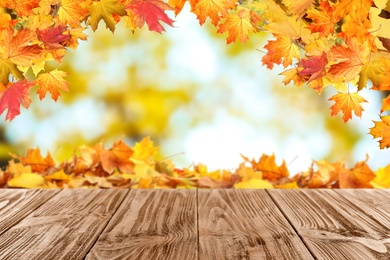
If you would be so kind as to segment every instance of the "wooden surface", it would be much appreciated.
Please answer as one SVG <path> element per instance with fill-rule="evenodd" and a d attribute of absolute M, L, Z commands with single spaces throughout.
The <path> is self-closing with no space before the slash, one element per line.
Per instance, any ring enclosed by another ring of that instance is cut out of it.
<path fill-rule="evenodd" d="M 231 189 L 219 190 L 142 190 L 23 190 L 0 190 L 0 259 L 200 259 L 390 259 L 390 190 L 235 190 Z"/>

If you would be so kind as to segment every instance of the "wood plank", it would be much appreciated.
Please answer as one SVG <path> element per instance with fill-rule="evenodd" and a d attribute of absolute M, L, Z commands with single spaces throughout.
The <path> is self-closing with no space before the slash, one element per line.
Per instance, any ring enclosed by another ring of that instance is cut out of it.
<path fill-rule="evenodd" d="M 48 200 L 57 193 L 60 191 L 58 190 L 49 190 L 45 191 L 41 190 L 11 189 L 0 189 L 0 235 L 19 222 L 28 215 Z"/>
<path fill-rule="evenodd" d="M 90 249 L 127 193 L 127 190 L 62 190 L 43 205 L 19 223 L 0 236 L 0 259 L 83 259 Z"/>
<path fill-rule="evenodd" d="M 199 259 L 313 259 L 303 243 L 285 218 L 268 195 L 265 190 L 198 190 L 199 239 Z"/>
<path fill-rule="evenodd" d="M 360 203 L 353 203 L 342 196 L 334 190 L 270 190 L 269 192 L 279 206 L 303 239 L 314 256 L 319 259 L 390 259 L 390 226 L 375 219 L 362 208 Z"/>
<path fill-rule="evenodd" d="M 365 213 L 375 219 L 382 224 L 390 228 L 390 189 L 341 189 L 339 190 L 335 190 L 336 192 L 362 209 Z"/>
<path fill-rule="evenodd" d="M 148 190 L 138 189 L 136 190 L 131 190 L 121 206 L 111 220 L 86 258 L 87 259 L 180 259 L 197 259 L 197 231 L 196 190 Z"/>

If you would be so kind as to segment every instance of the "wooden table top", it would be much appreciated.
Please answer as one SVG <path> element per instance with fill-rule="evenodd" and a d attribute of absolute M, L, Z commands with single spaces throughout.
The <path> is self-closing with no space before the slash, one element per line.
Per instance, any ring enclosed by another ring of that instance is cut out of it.
<path fill-rule="evenodd" d="M 137 189 L 129 190 L 27 190 L 5 189 L 0 191 L 0 259 L 165 259 L 306 259 L 390 259 L 390 190 L 236 190 L 232 189 L 156 190 Z"/>

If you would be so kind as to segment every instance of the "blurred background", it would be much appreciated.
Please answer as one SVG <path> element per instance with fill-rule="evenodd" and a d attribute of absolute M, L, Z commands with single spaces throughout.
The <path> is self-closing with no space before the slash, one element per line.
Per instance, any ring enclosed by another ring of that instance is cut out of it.
<path fill-rule="evenodd" d="M 331 118 L 329 108 L 333 103 L 326 100 L 336 92 L 330 88 L 326 88 L 320 97 L 313 89 L 282 85 L 283 76 L 278 76 L 282 68 L 267 69 L 261 65 L 262 48 L 270 37 L 267 33 L 252 35 L 245 45 L 238 43 L 226 46 L 226 35 L 217 35 L 215 27 L 208 23 L 201 27 L 187 5 L 176 19 L 175 28 L 166 27 L 166 32 L 161 35 L 144 29 L 132 33 L 121 21 L 113 35 L 101 21 L 98 31 L 85 30 L 89 37 L 87 42 L 82 42 L 75 53 L 70 49 L 59 69 L 69 72 L 70 93 L 63 92 L 57 104 L 47 96 L 41 103 L 35 94 L 29 110 L 22 109 L 22 114 L 10 122 L 5 122 L 3 113 L 0 122 L 0 156 L 2 161 L 9 160 L 9 153 L 25 154 L 27 149 L 39 146 L 44 155 L 48 150 L 59 161 L 69 158 L 77 146 L 103 141 L 107 146 L 124 136 L 129 146 L 149 135 L 160 148 L 162 158 L 170 156 L 179 167 L 188 167 L 193 163 L 204 163 L 211 169 L 223 168 L 228 169 L 235 168 L 242 161 L 240 154 L 258 159 L 263 153 L 275 154 L 278 161 L 286 160 L 291 173 L 306 170 L 313 160 L 345 160 L 349 166 L 369 155 L 369 164 L 374 170 L 389 163 L 390 154 L 388 150 L 381 151 L 377 141 L 367 134 L 373 125 L 372 120 L 377 120 L 382 98 L 379 93 L 363 90 L 362 94 L 369 103 L 362 104 L 365 110 L 361 119 L 355 117 L 347 123 L 342 122 L 341 115 Z"/>

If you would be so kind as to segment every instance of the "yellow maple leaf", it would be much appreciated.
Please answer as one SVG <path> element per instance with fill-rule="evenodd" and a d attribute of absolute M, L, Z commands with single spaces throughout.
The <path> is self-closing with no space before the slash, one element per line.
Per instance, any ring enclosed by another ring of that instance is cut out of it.
<path fill-rule="evenodd" d="M 64 170 L 60 170 L 50 175 L 45 176 L 44 179 L 50 181 L 68 181 L 70 180 L 70 176 L 63 171 Z"/>
<path fill-rule="evenodd" d="M 85 5 L 82 4 L 86 1 L 82 0 L 61 0 L 59 10 L 58 8 L 58 13 L 59 21 L 63 24 L 61 25 L 65 25 L 69 24 L 72 27 L 79 27 L 81 22 L 88 13 L 88 10 Z"/>
<path fill-rule="evenodd" d="M 26 166 L 21 163 L 16 163 L 12 160 L 11 160 L 8 165 L 7 170 L 10 174 L 12 174 L 14 178 L 19 177 L 24 173 L 32 173 L 32 171 L 31 166 L 28 165 Z"/>
<path fill-rule="evenodd" d="M 93 31 L 96 31 L 97 28 L 100 21 L 100 20 L 104 20 L 106 24 L 106 28 L 108 28 L 113 32 L 115 31 L 115 27 L 116 23 L 113 17 L 113 13 L 121 16 L 126 15 L 126 12 L 124 6 L 120 5 L 119 5 L 117 0 L 101 0 L 97 2 L 93 2 L 91 6 L 90 7 L 90 16 L 87 24 L 90 25 Z"/>
<path fill-rule="evenodd" d="M 137 142 L 133 148 L 134 153 L 133 154 L 131 158 L 137 160 L 149 162 L 153 161 L 154 156 L 157 154 L 159 148 L 154 146 L 153 141 L 150 140 L 150 137 L 146 137 L 141 140 L 141 142 Z"/>
<path fill-rule="evenodd" d="M 385 167 L 379 168 L 375 173 L 375 178 L 369 183 L 375 188 L 390 188 L 390 164 Z"/>
<path fill-rule="evenodd" d="M 282 35 L 293 40 L 301 38 L 305 42 L 306 38 L 311 34 L 311 30 L 307 29 L 302 20 L 296 15 L 290 16 L 277 4 L 271 0 L 267 0 L 268 11 L 261 15 L 266 19 L 267 23 L 264 27 L 266 30 L 274 34 Z"/>
<path fill-rule="evenodd" d="M 386 115 L 388 116 L 382 116 L 380 117 L 381 121 L 373 121 L 375 125 L 371 128 L 369 133 L 375 138 L 381 138 L 380 143 L 380 147 L 381 149 L 388 148 L 390 147 L 390 115 Z"/>
<path fill-rule="evenodd" d="M 239 189 L 270 189 L 274 188 L 272 184 L 267 180 L 255 179 L 251 179 L 248 181 L 242 182 L 234 184 L 234 188 Z"/>
<path fill-rule="evenodd" d="M 330 101 L 335 101 L 335 104 L 330 108 L 331 110 L 331 116 L 334 116 L 340 112 L 343 112 L 343 118 L 344 122 L 346 122 L 350 119 L 352 118 L 352 111 L 354 111 L 355 115 L 359 117 L 361 117 L 362 113 L 364 110 L 360 104 L 367 101 L 357 93 L 338 93 L 329 98 Z"/>
<path fill-rule="evenodd" d="M 251 11 L 245 8 L 239 8 L 238 10 L 230 13 L 224 17 L 225 21 L 219 24 L 219 29 L 218 27 L 217 33 L 221 33 L 228 32 L 227 43 L 228 44 L 236 41 L 237 37 L 243 45 L 249 38 L 248 33 L 257 31 L 251 22 L 252 16 Z"/>
<path fill-rule="evenodd" d="M 39 85 L 39 88 L 37 92 L 38 95 L 41 100 L 45 97 L 48 91 L 51 95 L 52 99 L 56 101 L 60 95 L 59 88 L 63 91 L 69 91 L 68 86 L 69 83 L 63 78 L 69 75 L 65 72 L 57 70 L 56 68 L 55 70 L 45 73 L 40 74 L 36 80 L 37 85 Z"/>
<path fill-rule="evenodd" d="M 235 8 L 236 4 L 236 0 L 199 0 L 199 1 L 194 7 L 192 11 L 195 15 L 196 14 L 199 21 L 200 25 L 203 25 L 208 17 L 210 17 L 211 21 L 214 26 L 217 26 L 221 16 L 225 16 L 228 14 L 228 10 L 231 9 Z"/>
<path fill-rule="evenodd" d="M 42 188 L 44 183 L 44 179 L 41 175 L 33 173 L 24 173 L 17 177 L 12 179 L 7 182 L 7 183 L 9 187 L 22 188 Z"/>

